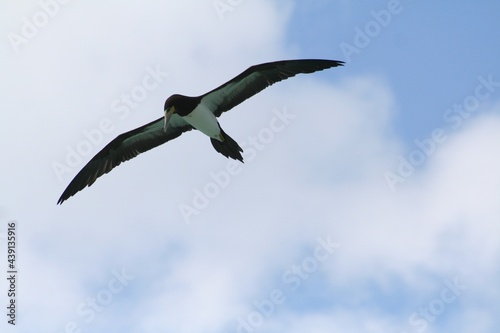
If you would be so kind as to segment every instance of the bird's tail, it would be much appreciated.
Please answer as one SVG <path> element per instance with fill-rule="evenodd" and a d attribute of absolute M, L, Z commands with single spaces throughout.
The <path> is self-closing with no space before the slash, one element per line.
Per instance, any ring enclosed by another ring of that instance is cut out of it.
<path fill-rule="evenodd" d="M 211 138 L 211 142 L 215 150 L 220 153 L 226 157 L 234 159 L 243 162 L 243 158 L 241 154 L 243 150 L 238 144 L 238 143 L 229 136 L 221 129 L 221 134 L 224 140 L 222 142 L 217 140 L 218 139 Z"/>

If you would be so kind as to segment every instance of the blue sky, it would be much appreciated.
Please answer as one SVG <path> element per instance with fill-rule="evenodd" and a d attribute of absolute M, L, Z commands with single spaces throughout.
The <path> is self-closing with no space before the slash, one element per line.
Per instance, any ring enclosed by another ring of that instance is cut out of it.
<path fill-rule="evenodd" d="M 475 88 L 477 76 L 492 73 L 494 77 L 500 75 L 496 60 L 500 53 L 500 45 L 491 42 L 500 38 L 497 19 L 500 4 L 493 1 L 469 1 L 445 2 L 414 1 L 398 0 L 400 11 L 392 15 L 388 26 L 381 29 L 381 33 L 371 39 L 371 43 L 358 54 L 353 55 L 348 75 L 363 73 L 374 73 L 383 75 L 395 91 L 400 108 L 394 118 L 393 127 L 399 138 L 411 144 L 414 138 L 426 136 L 435 126 L 442 126 L 442 113 L 463 96 L 467 95 Z M 342 41 L 352 45 L 355 36 L 354 27 L 365 28 L 367 23 L 373 20 L 372 11 L 379 12 L 387 9 L 389 1 L 373 1 L 368 4 L 345 1 L 321 1 L 305 2 L 296 2 L 287 37 L 289 44 L 300 46 L 301 55 L 306 57 L 308 53 L 319 54 L 338 54 Z"/>
<path fill-rule="evenodd" d="M 17 223 L 19 270 L 16 327 L 1 321 L 2 332 L 64 331 L 121 332 L 443 332 L 495 332 L 499 331 L 500 231 L 500 157 L 500 45 L 499 3 L 492 1 L 372 1 L 368 3 L 345 1 L 241 1 L 127 2 L 104 1 L 96 4 L 74 1 L 63 4 L 50 0 L 2 3 L 1 45 L 2 55 L 0 147 L 4 155 L 0 171 L 0 263 L 5 273 L 5 235 L 9 221 Z M 344 67 L 296 77 L 267 89 L 218 119 L 225 131 L 245 148 L 245 165 L 234 164 L 215 152 L 206 137 L 194 131 L 123 164 L 63 204 L 56 207 L 58 196 L 86 162 L 116 136 L 162 116 L 163 101 L 173 93 L 197 96 L 221 84 L 255 63 L 291 58 L 327 58 L 347 61 Z M 0 303 L 7 304 L 6 280 L 0 281 Z M 360 47 L 358 31 L 370 32 L 368 45 Z M 357 47 L 356 54 L 346 54 L 345 45 Z M 38 28 L 30 33 L 26 25 L 38 21 Z M 379 24 L 373 15 L 387 19 Z"/>

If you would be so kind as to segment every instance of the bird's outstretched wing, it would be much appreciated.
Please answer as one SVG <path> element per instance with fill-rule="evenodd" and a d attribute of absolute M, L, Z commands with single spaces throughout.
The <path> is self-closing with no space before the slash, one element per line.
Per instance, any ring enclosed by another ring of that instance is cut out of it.
<path fill-rule="evenodd" d="M 345 62 L 332 60 L 303 59 L 305 60 L 288 60 L 266 63 L 253 66 L 249 68 L 231 80 L 217 88 L 201 96 L 201 102 L 207 106 L 218 118 L 223 112 L 227 111 L 266 88 L 275 83 L 302 73 L 311 73 L 333 67 L 342 66 Z"/>
<path fill-rule="evenodd" d="M 172 118 L 167 131 L 165 132 L 163 127 L 164 117 L 160 118 L 141 127 L 122 134 L 118 136 L 93 157 L 74 178 L 67 187 L 59 199 L 57 203 L 61 204 L 66 200 L 87 186 L 91 186 L 97 178 L 110 171 L 121 163 L 131 159 L 142 153 L 169 141 L 179 136 L 184 132 L 194 128 L 183 120 L 180 116 L 174 115 Z"/>

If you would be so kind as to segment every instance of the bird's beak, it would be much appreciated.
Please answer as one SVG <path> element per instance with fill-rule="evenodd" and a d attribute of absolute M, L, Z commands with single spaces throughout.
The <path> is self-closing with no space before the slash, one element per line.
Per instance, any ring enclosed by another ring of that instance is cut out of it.
<path fill-rule="evenodd" d="M 172 116 L 175 111 L 175 107 L 173 106 L 168 109 L 164 110 L 164 129 L 165 133 L 167 131 L 171 116 Z"/>

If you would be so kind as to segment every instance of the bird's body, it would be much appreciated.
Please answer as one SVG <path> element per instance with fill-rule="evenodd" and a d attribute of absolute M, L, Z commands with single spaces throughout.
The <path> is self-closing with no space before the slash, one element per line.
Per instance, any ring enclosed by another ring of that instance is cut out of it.
<path fill-rule="evenodd" d="M 219 87 L 201 96 L 191 97 L 175 94 L 171 96 L 166 100 L 164 108 L 165 116 L 134 130 L 119 135 L 90 160 L 71 182 L 58 200 L 58 205 L 87 186 L 91 186 L 97 178 L 110 171 L 121 163 L 135 157 L 139 154 L 169 141 L 192 129 L 198 130 L 209 137 L 215 150 L 225 156 L 243 162 L 242 149 L 234 140 L 223 131 L 217 119 L 220 115 L 271 85 L 275 83 L 301 73 L 309 73 L 333 67 L 342 66 L 344 62 L 332 60 L 286 60 L 252 66 L 242 73 Z"/>
<path fill-rule="evenodd" d="M 196 129 L 203 133 L 211 138 L 216 139 L 222 142 L 221 133 L 221 129 L 216 117 L 210 109 L 206 105 L 201 102 L 196 107 L 192 112 L 183 117 L 184 120 Z"/>

